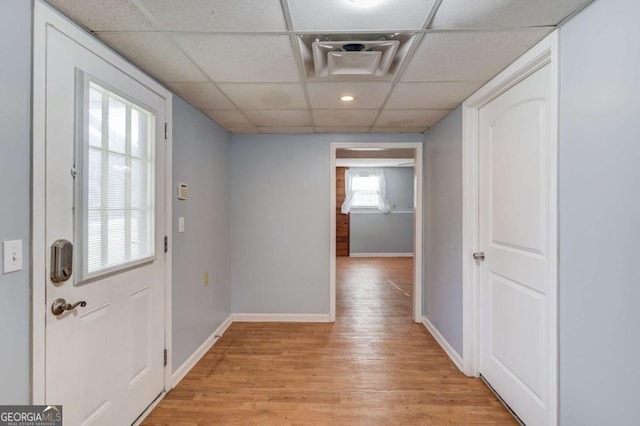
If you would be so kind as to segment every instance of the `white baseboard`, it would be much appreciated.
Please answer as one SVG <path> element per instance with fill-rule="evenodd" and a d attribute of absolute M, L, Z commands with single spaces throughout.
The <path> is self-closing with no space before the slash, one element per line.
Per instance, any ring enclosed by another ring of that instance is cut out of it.
<path fill-rule="evenodd" d="M 350 252 L 349 257 L 412 257 L 415 255 L 412 253 L 351 253 Z"/>
<path fill-rule="evenodd" d="M 424 315 L 422 318 L 422 323 L 430 333 L 443 349 L 459 370 L 464 373 L 463 366 L 463 362 L 462 358 L 448 342 L 428 319 Z"/>
<path fill-rule="evenodd" d="M 329 314 L 268 314 L 246 313 L 237 313 L 233 315 L 233 321 L 236 322 L 323 322 L 331 322 L 331 318 Z"/>
<path fill-rule="evenodd" d="M 233 321 L 233 314 L 230 314 L 225 320 L 189 358 L 172 374 L 172 380 L 171 387 L 175 388 L 178 384 L 217 341 L 220 335 L 221 337 Z"/>

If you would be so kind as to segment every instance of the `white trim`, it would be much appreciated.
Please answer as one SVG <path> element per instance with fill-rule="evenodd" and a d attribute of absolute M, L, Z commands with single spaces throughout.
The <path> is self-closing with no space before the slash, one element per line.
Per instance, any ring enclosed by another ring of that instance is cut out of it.
<path fill-rule="evenodd" d="M 233 322 L 233 314 L 230 314 L 223 322 L 183 363 L 171 376 L 171 388 L 168 390 L 175 388 L 182 380 L 200 360 L 213 346 L 217 342 L 219 338 L 223 336 L 225 332 Z"/>
<path fill-rule="evenodd" d="M 164 297 L 165 303 L 164 309 L 165 327 L 164 337 L 165 341 L 165 348 L 167 351 L 167 361 L 164 374 L 164 390 L 168 391 L 173 382 L 172 379 L 172 368 L 173 364 L 172 355 L 172 266 L 172 249 L 173 245 L 172 230 L 172 206 L 173 196 L 172 165 L 173 125 L 172 96 L 171 94 L 165 105 L 166 121 L 168 129 L 165 147 L 165 231 L 169 243 L 168 250 L 165 254 L 165 293 Z"/>
<path fill-rule="evenodd" d="M 350 252 L 349 257 L 361 258 L 370 257 L 414 257 L 414 253 L 351 253 Z"/>
<path fill-rule="evenodd" d="M 422 316 L 422 323 L 437 342 L 460 371 L 463 372 L 463 359 L 458 353 L 449 343 L 429 320 L 426 316 Z"/>
<path fill-rule="evenodd" d="M 549 400 L 549 424 L 553 426 L 558 424 L 558 325 L 557 296 L 558 288 L 557 265 L 557 250 L 558 240 L 557 229 L 558 213 L 557 209 L 558 175 L 557 157 L 558 141 L 558 108 L 559 86 L 558 35 L 557 29 L 549 35 L 489 82 L 463 103 L 463 297 L 463 347 L 464 373 L 470 376 L 479 376 L 479 326 L 478 313 L 479 309 L 478 290 L 479 280 L 478 267 L 471 254 L 478 249 L 478 240 L 479 226 L 478 220 L 479 198 L 478 142 L 479 110 L 485 105 L 547 64 L 551 65 L 551 138 L 549 147 L 551 153 L 550 188 L 551 210 L 553 214 L 548 237 L 552 248 L 548 254 L 551 266 L 548 292 L 550 353 L 549 368 L 550 379 Z"/>
<path fill-rule="evenodd" d="M 353 215 L 354 214 L 378 214 L 382 215 L 393 214 L 414 214 L 414 211 L 403 211 L 393 210 L 388 213 L 383 213 L 376 209 L 366 210 L 356 210 L 352 208 L 349 213 Z"/>
<path fill-rule="evenodd" d="M 31 164 L 32 174 L 31 273 L 32 312 L 31 337 L 31 404 L 45 404 L 45 347 L 46 331 L 45 327 L 46 315 L 46 279 L 44 266 L 46 261 L 45 217 L 45 181 L 46 177 L 45 140 L 46 71 L 47 27 L 53 27 L 165 99 L 166 119 L 171 129 L 172 115 L 172 95 L 168 90 L 94 37 L 41 0 L 36 0 L 34 4 L 33 33 L 33 83 L 32 106 L 32 150 Z M 165 341 L 167 345 L 169 361 L 171 356 L 171 256 L 168 252 L 165 264 L 165 311 L 170 314 L 165 316 Z M 166 209 L 166 236 L 171 234 L 171 184 L 167 188 L 168 199 Z M 165 179 L 171 179 L 171 136 L 167 142 L 167 152 L 169 156 L 165 158 Z M 165 389 L 167 385 L 171 363 L 165 369 Z"/>
<path fill-rule="evenodd" d="M 335 164 L 336 158 L 334 145 L 332 143 L 330 151 L 330 191 L 330 206 L 329 210 L 330 222 L 330 231 L 329 258 L 330 262 L 329 267 L 329 288 L 330 310 L 330 322 L 336 322 L 336 207 L 336 168 Z"/>
<path fill-rule="evenodd" d="M 342 148 L 356 148 L 360 147 L 383 148 L 403 148 L 415 150 L 414 179 L 414 197 L 415 201 L 414 230 L 414 260 L 413 316 L 415 322 L 420 323 L 422 316 L 422 285 L 423 263 L 422 253 L 423 247 L 423 226 L 422 201 L 423 195 L 422 191 L 423 177 L 423 142 L 384 143 L 362 142 L 357 143 L 345 142 L 332 142 L 330 152 L 331 179 L 330 184 L 330 207 L 329 211 L 330 217 L 330 263 L 329 267 L 330 273 L 330 289 L 329 293 L 330 301 L 330 312 L 331 322 L 335 321 L 336 297 L 336 197 L 336 178 L 335 174 L 336 162 L 336 150 Z"/>
<path fill-rule="evenodd" d="M 233 322 L 289 322 L 312 323 L 322 323 L 333 322 L 330 315 L 326 314 L 284 314 L 262 313 L 236 313 L 232 315 L 233 319 Z"/>
<path fill-rule="evenodd" d="M 32 211 L 31 236 L 31 291 L 32 295 L 31 306 L 32 319 L 31 324 L 32 333 L 31 364 L 31 403 L 37 405 L 45 405 L 45 368 L 46 330 L 45 326 L 46 316 L 46 290 L 43 285 L 36 286 L 35 283 L 46 283 L 45 267 L 46 262 L 45 241 L 45 198 L 44 189 L 46 184 L 45 131 L 45 116 L 46 106 L 45 102 L 46 80 L 46 14 L 48 10 L 39 2 L 34 2 L 33 42 L 33 69 L 32 118 L 32 147 L 31 151 L 32 189 L 31 199 Z"/>

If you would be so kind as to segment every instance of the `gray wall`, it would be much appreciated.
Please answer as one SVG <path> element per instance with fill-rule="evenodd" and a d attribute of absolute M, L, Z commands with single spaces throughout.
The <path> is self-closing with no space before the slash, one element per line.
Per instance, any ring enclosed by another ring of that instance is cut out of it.
<path fill-rule="evenodd" d="M 231 158 L 232 311 L 236 313 L 284 313 L 329 314 L 329 293 L 330 161 L 330 142 L 423 142 L 423 134 L 309 134 L 305 135 L 232 135 Z"/>
<path fill-rule="evenodd" d="M 23 239 L 23 271 L 2 275 L 0 259 L 0 310 L 2 317 L 0 324 L 0 404 L 28 404 L 30 400 L 30 250 L 30 164 L 31 92 L 31 54 L 32 6 L 31 1 L 19 0 L 3 0 L 0 6 L 0 109 L 0 127 L 3 133 L 0 145 L 0 179 L 3 189 L 2 203 L 0 209 L 0 241 Z"/>
<path fill-rule="evenodd" d="M 637 425 L 640 420 L 640 370 L 637 364 L 640 357 L 640 269 L 637 262 L 640 257 L 640 72 L 640 4 L 635 0 L 598 0 L 561 28 L 560 177 L 560 413 L 562 425 Z"/>
<path fill-rule="evenodd" d="M 462 112 L 459 107 L 425 134 L 424 157 L 424 168 L 425 174 L 423 204 L 425 230 L 424 245 L 424 266 L 423 313 L 455 350 L 461 355 L 463 347 L 462 330 L 462 166 Z"/>
<path fill-rule="evenodd" d="M 173 367 L 174 371 L 199 347 L 230 314 L 230 239 L 229 146 L 230 138 L 229 133 L 175 95 L 173 105 L 173 184 L 187 183 L 189 187 L 189 199 L 182 201 L 173 196 L 173 217 L 172 270 Z M 185 218 L 185 233 L 178 233 L 178 220 L 181 216 Z M 203 287 L 203 274 L 209 272 L 209 283 L 207 287 Z"/>
<path fill-rule="evenodd" d="M 367 169 L 351 167 L 350 170 L 382 170 L 385 176 L 386 188 L 386 197 L 392 209 L 391 214 L 384 214 L 378 211 L 352 209 L 350 220 L 350 250 L 351 254 L 366 253 L 396 253 L 409 254 L 413 253 L 414 227 L 413 219 L 414 201 L 414 167 L 365 168 Z"/>

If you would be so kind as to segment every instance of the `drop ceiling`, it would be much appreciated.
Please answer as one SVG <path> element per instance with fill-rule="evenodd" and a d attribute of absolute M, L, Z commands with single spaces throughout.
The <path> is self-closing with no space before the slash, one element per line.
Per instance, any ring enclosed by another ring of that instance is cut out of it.
<path fill-rule="evenodd" d="M 425 132 L 480 87 L 591 0 L 203 0 L 48 0 L 52 5 L 92 32 L 119 53 L 157 79 L 232 133 Z M 311 74 L 304 46 L 316 40 L 368 40 L 378 36 L 403 41 L 389 73 L 382 75 L 343 75 L 318 78 Z M 340 100 L 342 95 L 352 95 L 356 99 L 347 103 Z"/>

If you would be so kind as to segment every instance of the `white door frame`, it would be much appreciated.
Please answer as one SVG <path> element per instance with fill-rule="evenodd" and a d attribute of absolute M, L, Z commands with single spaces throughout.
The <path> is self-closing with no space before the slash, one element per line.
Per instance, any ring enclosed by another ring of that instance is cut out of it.
<path fill-rule="evenodd" d="M 480 336 L 479 319 L 479 266 L 471 254 L 479 250 L 479 112 L 482 107 L 547 64 L 551 66 L 550 156 L 551 160 L 550 177 L 550 209 L 555 217 L 550 223 L 548 236 L 554 249 L 549 255 L 551 267 L 548 293 L 550 350 L 551 358 L 549 362 L 550 383 L 549 396 L 551 417 L 550 424 L 557 425 L 558 363 L 558 320 L 557 301 L 558 297 L 557 258 L 558 238 L 557 234 L 558 214 L 557 200 L 558 170 L 557 162 L 558 138 L 558 106 L 559 90 L 558 32 L 554 31 L 463 103 L 463 298 L 463 357 L 464 373 L 469 376 L 479 377 L 479 340 Z"/>
<path fill-rule="evenodd" d="M 330 321 L 334 322 L 336 318 L 336 198 L 336 149 L 355 148 L 414 149 L 415 154 L 414 177 L 414 197 L 415 201 L 414 224 L 414 251 L 413 255 L 414 263 L 413 314 L 414 322 L 422 323 L 422 301 L 423 249 L 423 219 L 422 208 L 423 168 L 423 142 L 403 143 L 380 143 L 358 142 L 335 142 L 331 144 L 330 155 L 331 172 L 330 205 Z"/>
<path fill-rule="evenodd" d="M 31 311 L 32 315 L 31 334 L 31 404 L 45 404 L 45 346 L 46 333 L 45 322 L 47 309 L 46 302 L 46 287 L 44 283 L 48 282 L 45 272 L 46 252 L 45 226 L 46 168 L 45 154 L 46 146 L 45 136 L 46 58 L 46 39 L 48 28 L 53 27 L 131 77 L 165 99 L 165 108 L 168 131 L 165 153 L 165 182 L 166 190 L 165 221 L 165 234 L 171 242 L 172 162 L 172 94 L 166 89 L 154 80 L 41 0 L 35 0 L 34 5 L 33 46 L 32 152 L 32 182 L 31 267 Z M 168 352 L 167 364 L 164 374 L 164 388 L 167 392 L 171 386 L 171 260 L 171 249 L 165 254 L 164 289 L 165 298 L 164 315 L 164 326 L 165 346 Z"/>

